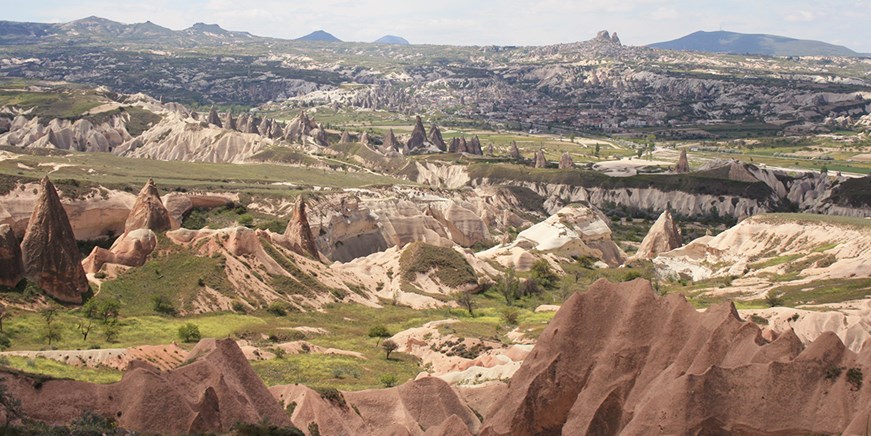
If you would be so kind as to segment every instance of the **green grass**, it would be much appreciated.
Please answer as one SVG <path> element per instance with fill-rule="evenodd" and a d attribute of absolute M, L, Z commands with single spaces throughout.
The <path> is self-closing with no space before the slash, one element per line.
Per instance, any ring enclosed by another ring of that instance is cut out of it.
<path fill-rule="evenodd" d="M 77 90 L 51 91 L 47 92 L 8 90 L 8 88 L 0 90 L 0 106 L 16 106 L 26 110 L 33 109 L 30 115 L 49 118 L 76 118 L 81 117 L 83 113 L 109 101 L 107 99 L 97 96 L 93 92 Z M 2 88 L 2 82 L 0 82 L 0 88 Z"/>
<path fill-rule="evenodd" d="M 789 285 L 775 288 L 772 292 L 782 298 L 785 306 L 793 307 L 811 304 L 831 304 L 871 297 L 871 279 L 865 278 L 863 279 L 836 279 L 817 281 L 810 283 L 798 285 Z"/>
<path fill-rule="evenodd" d="M 16 356 L 4 356 L 0 358 L 0 364 L 7 367 L 22 371 L 27 373 L 36 374 L 62 379 L 69 379 L 94 383 L 105 384 L 118 382 L 122 377 L 123 373 L 117 370 L 106 368 L 97 368 L 77 367 L 58 362 L 53 360 L 40 357 L 34 358 L 28 358 Z"/>
<path fill-rule="evenodd" d="M 477 284 L 477 276 L 474 270 L 460 253 L 449 247 L 440 247 L 420 242 L 416 242 L 408 245 L 403 251 L 399 261 L 401 274 L 404 280 L 411 282 L 415 280 L 418 274 L 427 274 L 434 270 L 434 276 L 444 285 L 454 288 L 469 284 Z"/>

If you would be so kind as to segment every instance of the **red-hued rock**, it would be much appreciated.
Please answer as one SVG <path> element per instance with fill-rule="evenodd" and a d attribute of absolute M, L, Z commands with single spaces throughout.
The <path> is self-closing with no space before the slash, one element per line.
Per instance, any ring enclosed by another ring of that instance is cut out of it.
<path fill-rule="evenodd" d="M 305 212 L 306 206 L 303 198 L 300 194 L 294 207 L 292 218 L 289 221 L 284 234 L 285 238 L 284 245 L 289 249 L 304 256 L 309 256 L 315 259 L 319 259 L 319 253 Z"/>
<path fill-rule="evenodd" d="M 169 230 L 172 226 L 169 214 L 161 199 L 158 191 L 152 179 L 148 180 L 138 195 L 125 224 L 125 232 L 128 232 L 139 229 L 148 229 L 157 232 Z"/>
<path fill-rule="evenodd" d="M 0 287 L 5 287 L 10 288 L 14 287 L 20 282 L 23 277 L 24 271 L 19 242 L 11 226 L 4 224 L 0 226 Z"/>

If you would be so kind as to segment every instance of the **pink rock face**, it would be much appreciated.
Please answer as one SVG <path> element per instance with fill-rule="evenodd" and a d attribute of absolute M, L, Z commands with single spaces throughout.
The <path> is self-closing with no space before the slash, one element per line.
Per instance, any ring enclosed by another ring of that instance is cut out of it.
<path fill-rule="evenodd" d="M 117 239 L 109 250 L 99 247 L 95 247 L 90 254 L 82 263 L 83 267 L 87 273 L 95 273 L 99 271 L 103 265 L 108 263 L 136 267 L 144 265 L 149 255 L 157 246 L 157 236 L 150 229 L 138 229 L 126 233 Z"/>
<path fill-rule="evenodd" d="M 34 282 L 50 296 L 64 303 L 82 304 L 82 294 L 90 288 L 81 263 L 81 258 L 68 217 L 61 203 L 56 190 L 50 180 L 46 177 L 41 182 L 42 190 L 28 224 L 21 247 L 25 276 Z"/>
<path fill-rule="evenodd" d="M 583 293 L 576 293 L 564 303 L 512 380 L 502 403 L 485 421 L 481 435 L 586 434 L 727 434 L 737 431 L 743 434 L 863 434 L 871 411 L 871 384 L 850 382 L 846 376 L 847 368 L 867 374 L 871 369 L 871 346 L 867 341 L 860 355 L 847 350 L 833 333 L 825 333 L 806 348 L 791 330 L 768 343 L 755 324 L 740 320 L 732 303 L 724 303 L 700 313 L 679 294 L 657 297 L 649 282 L 640 279 L 615 285 L 601 279 Z M 846 368 L 838 375 L 825 376 L 830 368 Z"/>
<path fill-rule="evenodd" d="M 304 256 L 309 256 L 315 259 L 319 259 L 319 253 L 317 249 L 315 241 L 308 222 L 305 210 L 305 203 L 303 197 L 299 196 L 295 205 L 293 214 L 284 233 L 287 248 L 295 252 Z"/>
<path fill-rule="evenodd" d="M 149 179 L 138 195 L 137 198 L 125 224 L 125 232 L 128 232 L 139 229 L 148 229 L 157 232 L 168 230 L 171 228 L 171 222 L 169 214 L 162 201 L 152 179 Z"/>
<path fill-rule="evenodd" d="M 0 287 L 13 288 L 21 281 L 24 271 L 19 243 L 10 225 L 0 225 Z"/>

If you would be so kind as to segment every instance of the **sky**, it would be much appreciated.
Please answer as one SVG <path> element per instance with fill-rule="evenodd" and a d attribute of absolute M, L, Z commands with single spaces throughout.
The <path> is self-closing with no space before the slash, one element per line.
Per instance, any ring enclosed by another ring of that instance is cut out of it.
<path fill-rule="evenodd" d="M 218 24 L 226 29 L 248 31 L 256 35 L 291 39 L 322 29 L 345 41 L 372 41 L 386 34 L 399 35 L 414 43 L 470 45 L 542 45 L 591 39 L 600 29 L 617 32 L 624 44 L 641 45 L 674 39 L 699 30 L 726 30 L 744 33 L 767 33 L 803 39 L 813 39 L 846 46 L 860 52 L 871 53 L 871 0 L 562 0 L 262 0 L 139 0 L 0 0 L 1 19 L 13 21 L 64 22 L 94 15 L 126 23 L 150 21 L 177 31 L 198 22 Z"/>

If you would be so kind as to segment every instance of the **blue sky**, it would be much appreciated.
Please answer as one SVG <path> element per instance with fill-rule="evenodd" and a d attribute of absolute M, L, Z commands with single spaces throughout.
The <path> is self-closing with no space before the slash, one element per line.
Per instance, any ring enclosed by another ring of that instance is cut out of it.
<path fill-rule="evenodd" d="M 257 35 L 290 38 L 298 37 L 318 29 L 327 30 L 343 40 L 370 41 L 386 34 L 400 35 L 414 43 L 459 44 L 539 45 L 588 39 L 603 29 L 617 32 L 625 44 L 640 45 L 676 38 L 697 30 L 728 30 L 747 33 L 768 33 L 840 44 L 862 52 L 871 52 L 871 0 L 749 0 L 727 1 L 701 0 L 524 0 L 317 0 L 295 1 L 266 0 L 256 1 L 224 0 L 155 0 L 137 1 L 115 0 L 0 0 L 4 20 L 22 21 L 61 22 L 94 15 L 129 23 L 149 20 L 169 28 L 182 29 L 196 22 L 216 23 L 227 29 L 249 31 Z"/>

